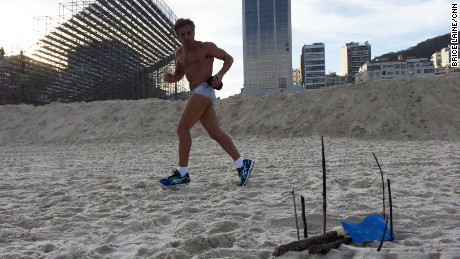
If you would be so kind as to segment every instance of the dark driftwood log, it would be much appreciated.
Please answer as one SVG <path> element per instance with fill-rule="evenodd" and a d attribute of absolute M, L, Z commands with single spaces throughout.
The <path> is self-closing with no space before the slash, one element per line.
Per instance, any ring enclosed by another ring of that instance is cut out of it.
<path fill-rule="evenodd" d="M 348 244 L 352 243 L 352 241 L 351 237 L 341 237 L 340 239 L 331 243 L 326 244 L 322 245 L 315 245 L 308 248 L 309 254 L 327 253 L 328 252 L 332 249 L 336 249 L 340 247 L 342 243 L 343 244 Z"/>
<path fill-rule="evenodd" d="M 342 237 L 337 237 L 337 232 L 335 231 L 331 231 L 324 234 L 317 236 L 315 236 L 305 239 L 298 241 L 294 241 L 290 243 L 283 245 L 278 246 L 272 254 L 274 256 L 279 256 L 289 251 L 303 251 L 309 249 L 311 246 L 320 245 L 331 243 L 336 241 Z"/>

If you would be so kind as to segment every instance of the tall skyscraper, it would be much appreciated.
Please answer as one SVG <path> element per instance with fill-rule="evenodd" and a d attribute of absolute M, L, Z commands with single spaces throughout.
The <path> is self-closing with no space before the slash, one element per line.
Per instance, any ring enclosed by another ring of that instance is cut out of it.
<path fill-rule="evenodd" d="M 243 0 L 243 43 L 244 65 L 244 93 L 257 95 L 277 91 L 293 85 L 292 78 L 292 45 L 291 22 L 291 0 Z"/>
<path fill-rule="evenodd" d="M 324 43 L 315 43 L 311 45 L 304 45 L 302 49 L 301 62 L 302 78 L 302 82 L 303 86 L 307 89 L 314 89 L 326 86 L 325 67 L 325 47 Z"/>
<path fill-rule="evenodd" d="M 371 45 L 367 42 L 361 46 L 359 43 L 351 42 L 341 47 L 341 65 L 340 76 L 348 76 L 348 83 L 355 83 L 355 76 L 359 71 L 360 67 L 366 62 L 371 60 Z"/>

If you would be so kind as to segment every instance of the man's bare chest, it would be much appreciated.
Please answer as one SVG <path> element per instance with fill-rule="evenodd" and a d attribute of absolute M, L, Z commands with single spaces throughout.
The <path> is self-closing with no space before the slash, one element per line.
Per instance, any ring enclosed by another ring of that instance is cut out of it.
<path fill-rule="evenodd" d="M 187 68 L 201 63 L 205 60 L 206 56 L 204 52 L 203 54 L 201 51 L 196 51 L 192 52 L 185 52 L 180 55 L 178 59 L 181 65 Z"/>

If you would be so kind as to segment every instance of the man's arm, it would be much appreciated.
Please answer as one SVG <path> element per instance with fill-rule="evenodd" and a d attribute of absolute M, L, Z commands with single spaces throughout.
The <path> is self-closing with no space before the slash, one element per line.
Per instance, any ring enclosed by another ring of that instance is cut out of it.
<path fill-rule="evenodd" d="M 209 42 L 207 43 L 208 51 L 209 56 L 211 56 L 223 61 L 223 65 L 219 72 L 215 74 L 218 78 L 216 84 L 217 85 L 219 84 L 223 77 L 226 73 L 231 67 L 234 61 L 232 56 L 222 49 L 217 47 L 214 43 Z M 214 86 L 214 82 L 217 79 L 213 80 L 213 84 Z"/>
<path fill-rule="evenodd" d="M 176 51 L 176 58 L 175 65 L 175 69 L 173 73 L 167 72 L 165 72 L 163 76 L 164 80 L 168 83 L 173 83 L 178 81 L 182 79 L 182 78 L 185 74 L 185 71 L 180 64 L 180 62 L 178 62 L 178 59 L 179 51 Z"/>

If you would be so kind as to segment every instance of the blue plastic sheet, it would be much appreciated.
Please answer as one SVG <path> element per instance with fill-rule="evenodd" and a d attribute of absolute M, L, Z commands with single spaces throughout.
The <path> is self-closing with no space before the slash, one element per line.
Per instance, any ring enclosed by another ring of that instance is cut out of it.
<path fill-rule="evenodd" d="M 367 217 L 359 223 L 357 224 L 346 221 L 340 221 L 345 230 L 348 232 L 352 239 L 356 243 L 360 243 L 370 241 L 381 241 L 385 227 L 385 220 L 383 216 L 379 214 L 374 214 L 376 215 L 371 215 Z M 386 241 L 390 240 L 390 228 L 388 225 L 386 231 L 384 240 Z"/>

